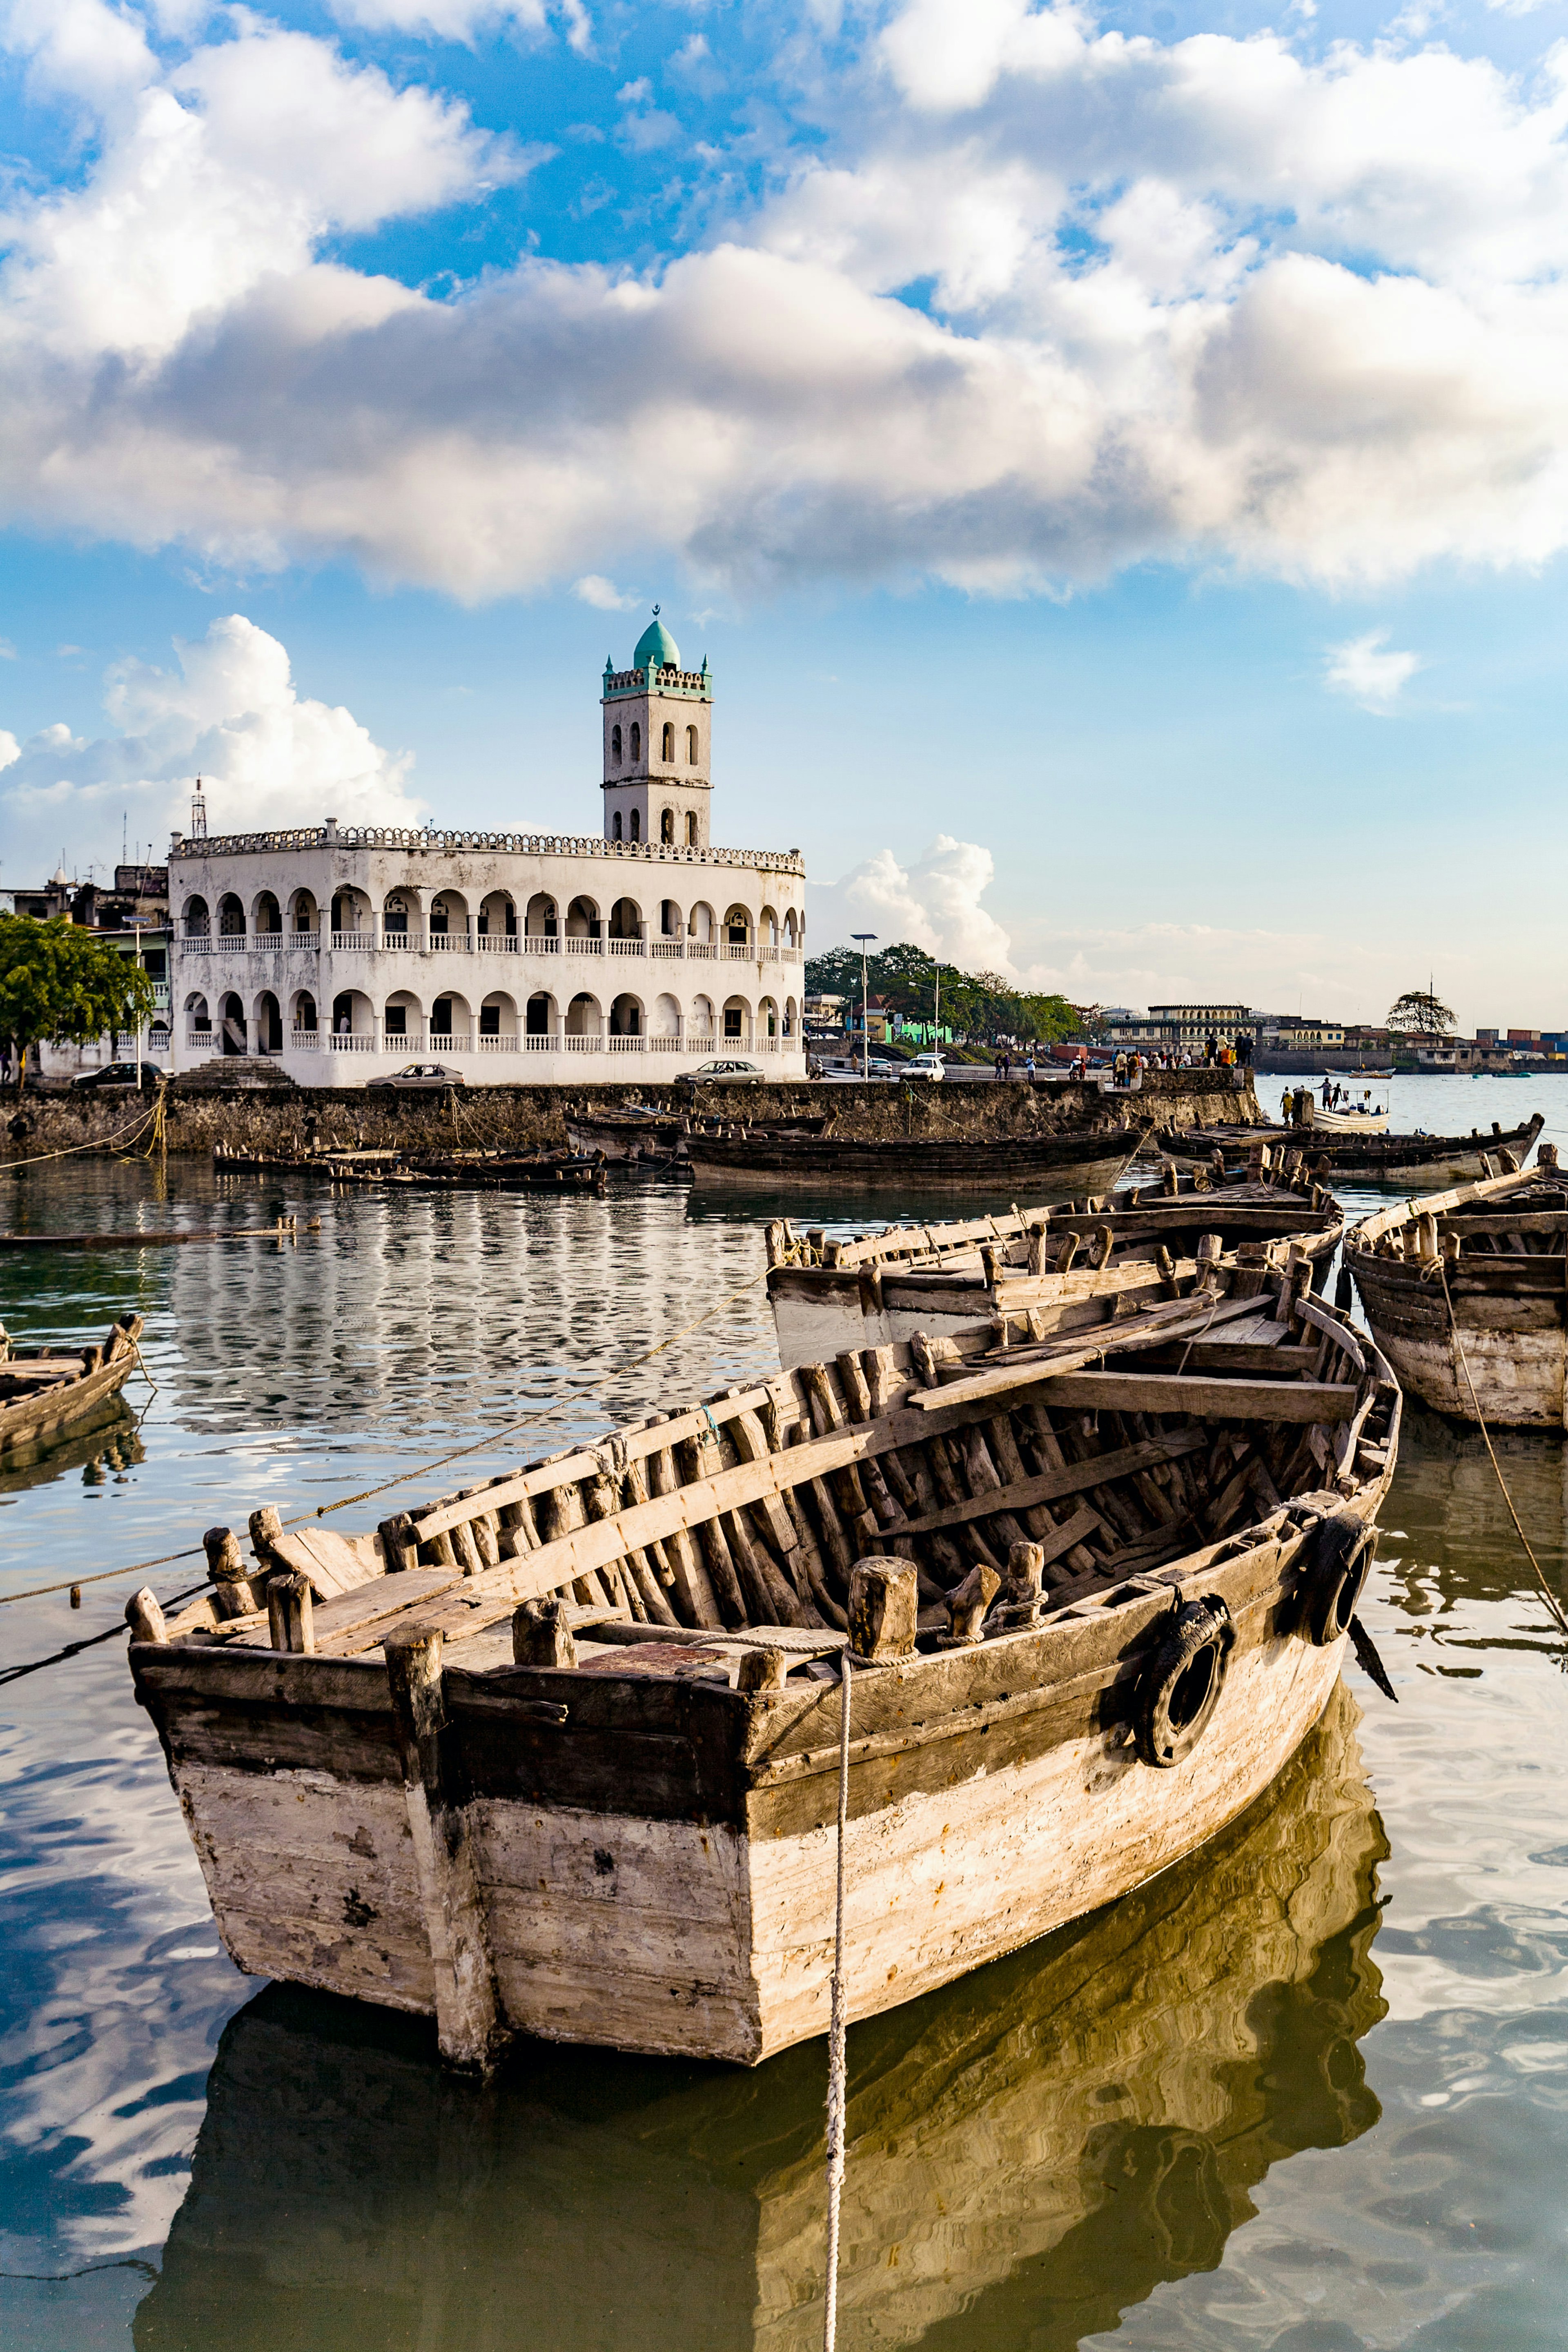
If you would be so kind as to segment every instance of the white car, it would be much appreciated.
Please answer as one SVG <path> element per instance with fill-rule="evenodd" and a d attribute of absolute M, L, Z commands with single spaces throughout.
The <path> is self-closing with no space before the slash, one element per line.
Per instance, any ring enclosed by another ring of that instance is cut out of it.
<path fill-rule="evenodd" d="M 945 1076 L 944 1066 L 940 1055 L 933 1053 L 923 1053 L 914 1057 L 905 1066 L 902 1075 L 909 1078 L 921 1078 L 935 1081 L 941 1080 Z"/>

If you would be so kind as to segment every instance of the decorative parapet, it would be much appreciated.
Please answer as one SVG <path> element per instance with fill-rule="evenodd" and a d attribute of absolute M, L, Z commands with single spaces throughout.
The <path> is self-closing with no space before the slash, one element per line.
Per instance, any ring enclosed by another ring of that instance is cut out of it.
<path fill-rule="evenodd" d="M 672 666 L 660 667 L 650 663 L 647 668 L 615 672 L 607 665 L 604 675 L 602 698 L 606 700 L 651 691 L 682 697 L 712 699 L 712 674 L 706 665 L 700 673 L 682 672 Z"/>
<path fill-rule="evenodd" d="M 446 856 L 471 852 L 580 857 L 632 862 L 758 869 L 805 875 L 801 851 L 778 852 L 609 841 L 602 837 L 328 825 L 187 839 L 176 835 L 171 843 L 170 860 L 196 862 L 206 858 L 324 848 L 403 851 Z"/>

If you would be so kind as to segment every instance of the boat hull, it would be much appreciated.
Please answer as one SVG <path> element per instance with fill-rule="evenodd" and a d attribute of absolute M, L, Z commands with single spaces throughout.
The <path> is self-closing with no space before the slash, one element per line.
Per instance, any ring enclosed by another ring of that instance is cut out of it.
<path fill-rule="evenodd" d="M 1215 1148 L 1241 1161 L 1257 1143 L 1301 1151 L 1314 1174 L 1325 1170 L 1333 1183 L 1364 1183 L 1418 1192 L 1454 1187 L 1486 1177 L 1483 1156 L 1496 1162 L 1499 1154 L 1509 1150 L 1521 1165 L 1539 1136 L 1544 1119 L 1538 1114 L 1522 1127 L 1489 1136 L 1421 1138 L 1395 1135 L 1375 1139 L 1325 1131 L 1317 1128 L 1211 1130 L 1166 1130 L 1154 1139 L 1161 1151 L 1184 1168 L 1210 1165 Z"/>
<path fill-rule="evenodd" d="M 109 1417 L 118 1394 L 139 1360 L 133 1346 L 128 1342 L 110 1360 L 95 1369 L 34 1395 L 0 1403 L 0 1463 L 15 1454 L 45 1446 L 67 1433 Z"/>
<path fill-rule="evenodd" d="M 783 1147 L 777 1139 L 690 1139 L 689 1157 L 695 1183 L 700 1187 L 737 1187 L 780 1192 L 793 1186 L 910 1192 L 982 1192 L 1004 1195 L 1012 1188 L 1047 1188 L 1062 1198 L 1112 1191 L 1131 1161 L 1142 1131 L 1116 1129 L 1101 1137 L 1075 1137 L 1026 1144 L 1001 1138 L 958 1145 L 919 1141 L 879 1145 L 811 1139 L 797 1147 Z"/>

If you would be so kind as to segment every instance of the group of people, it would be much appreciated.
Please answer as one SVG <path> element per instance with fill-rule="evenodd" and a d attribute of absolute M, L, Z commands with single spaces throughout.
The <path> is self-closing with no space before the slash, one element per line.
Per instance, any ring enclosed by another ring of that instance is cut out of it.
<path fill-rule="evenodd" d="M 997 1050 L 994 1064 L 994 1076 L 1000 1081 L 1011 1080 L 1013 1069 L 1013 1057 L 1010 1048 L 1003 1047 Z M 1030 1084 L 1035 1081 L 1037 1074 L 1036 1048 L 1030 1044 L 1022 1065 L 1023 1075 Z"/>

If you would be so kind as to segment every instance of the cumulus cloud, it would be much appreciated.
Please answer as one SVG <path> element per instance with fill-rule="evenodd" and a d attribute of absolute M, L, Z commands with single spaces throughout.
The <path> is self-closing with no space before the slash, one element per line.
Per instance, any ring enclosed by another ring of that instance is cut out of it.
<path fill-rule="evenodd" d="M 468 43 L 482 33 L 506 24 L 537 35 L 545 31 L 552 13 L 560 19 L 574 47 L 585 47 L 590 36 L 590 21 L 579 0 L 560 0 L 553 11 L 542 0 L 329 0 L 333 14 L 340 22 L 374 30 L 397 30 L 433 38 Z"/>
<path fill-rule="evenodd" d="M 1405 686 L 1423 665 L 1422 656 L 1415 652 L 1386 649 L 1390 631 L 1385 627 L 1345 641 L 1327 649 L 1324 674 L 1327 688 L 1356 701 L 1363 708 L 1382 716 L 1392 712 Z"/>
<path fill-rule="evenodd" d="M 58 721 L 22 744 L 0 736 L 0 805 L 5 810 L 9 869 L 19 874 L 23 856 L 54 856 L 62 839 L 70 845 L 81 870 L 117 838 L 123 811 L 131 817 L 130 830 L 158 845 L 170 829 L 186 829 L 193 780 L 201 774 L 214 833 L 320 822 L 328 813 L 346 823 L 418 825 L 426 806 L 407 790 L 411 755 L 384 751 L 349 710 L 298 695 L 285 646 L 243 615 L 235 614 L 214 622 L 203 640 L 174 643 L 178 665 L 173 671 L 130 660 L 107 674 L 105 706 L 116 731 L 93 741 L 76 737 Z"/>
<path fill-rule="evenodd" d="M 987 970 L 1015 978 L 1008 934 L 980 901 L 994 880 L 994 861 L 989 849 L 939 834 L 912 867 L 901 867 L 892 850 L 884 848 L 835 885 L 810 886 L 808 917 L 813 951 L 849 944 L 856 930 L 874 930 L 880 948 L 906 940 L 967 971 Z"/>
<path fill-rule="evenodd" d="M 598 610 L 618 612 L 631 609 L 637 602 L 636 597 L 622 593 L 612 581 L 596 574 L 587 574 L 574 582 L 574 593 L 579 600 Z"/>
<path fill-rule="evenodd" d="M 1008 0 L 910 0 L 823 64 L 820 131 L 712 244 L 642 272 L 530 257 L 439 298 L 325 257 L 333 236 L 483 195 L 529 161 L 482 137 L 458 103 L 346 61 L 328 43 L 237 13 L 227 37 L 154 53 L 133 10 L 94 0 L 12 0 L 5 38 L 97 123 L 80 178 L 47 193 L 12 184 L 0 287 L 0 520 L 195 547 L 222 561 L 341 560 L 472 597 L 588 577 L 672 553 L 718 582 L 937 577 L 984 593 L 1052 588 L 1149 557 L 1228 563 L 1337 582 L 1394 577 L 1435 558 L 1538 562 L 1568 542 L 1568 57 L 1552 49 L 1528 79 L 1443 48 L 1338 43 L 1316 61 L 1272 34 L 1157 41 L 1100 29 L 1084 5 Z M 359 23 L 462 36 L 499 12 L 471 0 L 339 0 Z M 677 144 L 678 127 L 640 81 L 623 89 L 625 142 Z"/>

